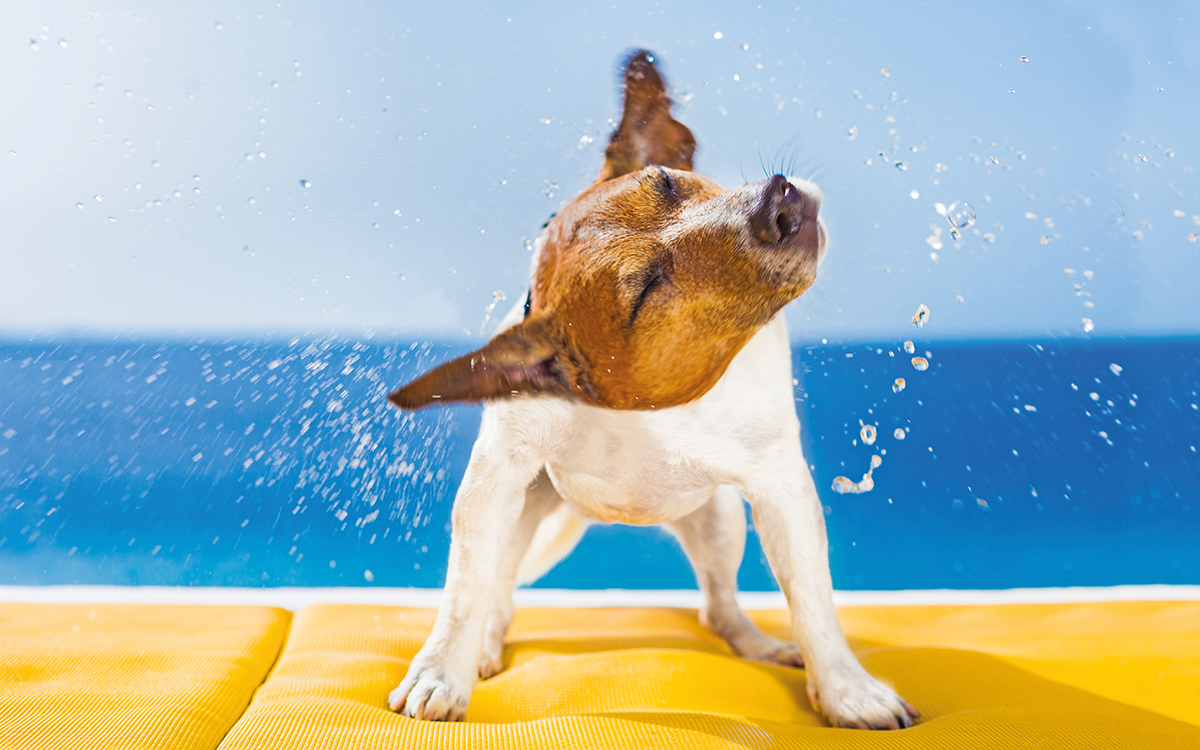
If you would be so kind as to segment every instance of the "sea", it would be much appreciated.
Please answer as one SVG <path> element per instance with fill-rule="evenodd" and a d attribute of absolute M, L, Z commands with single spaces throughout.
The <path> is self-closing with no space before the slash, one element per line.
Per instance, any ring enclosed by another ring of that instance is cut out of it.
<path fill-rule="evenodd" d="M 435 363 L 467 351 L 461 343 L 265 337 L 257 339 L 196 338 L 188 341 L 63 339 L 0 344 L 0 585 L 96 584 L 267 587 L 283 586 L 440 587 L 445 577 L 452 503 L 480 422 L 479 406 L 448 406 L 403 414 L 386 403 L 386 393 Z M 979 589 L 1200 583 L 1200 338 L 937 342 L 906 348 L 897 341 L 794 347 L 795 404 L 802 424 L 801 440 L 824 505 L 834 586 L 842 590 Z M 661 527 L 593 526 L 575 551 L 534 586 L 583 589 L 689 589 L 696 583 L 678 543 Z M 751 525 L 738 583 L 744 591 L 769 591 L 778 588 Z"/>

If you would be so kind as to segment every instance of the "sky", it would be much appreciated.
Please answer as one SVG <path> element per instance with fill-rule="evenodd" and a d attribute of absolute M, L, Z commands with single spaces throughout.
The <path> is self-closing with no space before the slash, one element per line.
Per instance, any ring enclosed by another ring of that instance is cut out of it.
<path fill-rule="evenodd" d="M 911 317 L 922 303 L 930 308 L 924 339 L 1127 337 L 1200 334 L 1200 297 L 1194 290 L 1200 265 L 1200 134 L 1200 26 L 1194 4 L 1089 2 L 976 4 L 514 3 L 464 4 L 404 2 L 186 4 L 118 1 L 19 4 L 7 9 L 0 44 L 0 338 L 71 336 L 319 335 L 479 341 L 527 287 L 530 243 L 549 214 L 594 179 L 618 108 L 617 63 L 633 48 L 654 50 L 670 82 L 677 115 L 699 139 L 696 169 L 730 188 L 787 164 L 821 184 L 832 244 L 816 285 L 787 311 L 795 341 L 891 341 L 913 336 Z M 956 242 L 942 208 L 957 203 L 974 219 Z"/>

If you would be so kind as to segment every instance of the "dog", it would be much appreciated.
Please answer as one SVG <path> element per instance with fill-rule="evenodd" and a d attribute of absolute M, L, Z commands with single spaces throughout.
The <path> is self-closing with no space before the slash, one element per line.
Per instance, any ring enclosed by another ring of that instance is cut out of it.
<path fill-rule="evenodd" d="M 390 709 L 421 720 L 462 720 L 476 681 L 498 673 L 516 583 L 535 580 L 568 554 L 591 523 L 664 524 L 676 535 L 692 564 L 704 598 L 700 620 L 743 658 L 805 668 L 810 701 L 834 726 L 880 729 L 910 727 L 917 710 L 862 669 L 844 638 L 834 609 L 823 510 L 800 446 L 789 342 L 782 308 L 811 287 L 828 243 L 817 185 L 777 175 L 729 191 L 692 171 L 696 142 L 689 128 L 672 118 L 670 98 L 652 53 L 639 50 L 623 66 L 623 117 L 611 137 L 597 180 L 548 221 L 536 243 L 530 291 L 485 347 L 442 364 L 388 395 L 405 411 L 450 402 L 485 402 L 480 431 L 453 507 L 451 546 L 444 597 L 429 637 L 389 699 Z M 785 643 L 762 633 L 735 603 L 736 580 L 747 533 L 742 497 L 749 502 L 764 549 L 789 606 L 796 643 Z"/>

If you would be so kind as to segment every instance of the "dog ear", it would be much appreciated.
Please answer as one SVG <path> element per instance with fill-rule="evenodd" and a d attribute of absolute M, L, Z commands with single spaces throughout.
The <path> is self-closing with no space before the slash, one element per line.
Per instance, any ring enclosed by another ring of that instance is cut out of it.
<path fill-rule="evenodd" d="M 432 404 L 480 401 L 484 399 L 504 398 L 518 393 L 568 395 L 569 391 L 558 367 L 559 349 L 554 344 L 544 318 L 532 318 L 500 334 L 482 348 L 444 363 L 389 394 L 388 399 L 403 410 L 416 410 Z"/>
<path fill-rule="evenodd" d="M 688 128 L 671 117 L 671 102 L 666 90 L 666 84 L 654 63 L 655 56 L 648 51 L 640 50 L 631 55 L 625 65 L 622 87 L 624 94 L 622 121 L 612 135 L 605 152 L 606 160 L 598 176 L 598 181 L 604 181 L 654 165 L 689 171 L 693 170 L 693 158 L 696 144 L 694 136 Z"/>

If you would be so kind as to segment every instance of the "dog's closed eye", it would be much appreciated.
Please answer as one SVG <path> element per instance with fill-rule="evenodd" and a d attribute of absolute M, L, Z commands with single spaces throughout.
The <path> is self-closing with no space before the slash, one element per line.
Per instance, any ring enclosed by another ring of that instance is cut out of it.
<path fill-rule="evenodd" d="M 660 292 L 670 282 L 669 267 L 669 262 L 657 262 L 648 267 L 645 274 L 640 278 L 640 292 L 631 309 L 629 324 L 632 327 L 644 305 L 656 292 Z"/>
<path fill-rule="evenodd" d="M 671 202 L 676 202 L 682 198 L 677 181 L 672 177 L 668 171 L 664 169 L 659 169 L 660 179 L 660 189 L 666 199 Z"/>

